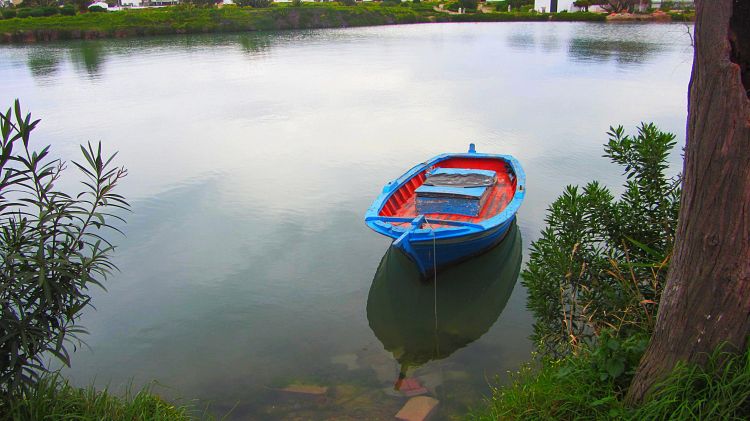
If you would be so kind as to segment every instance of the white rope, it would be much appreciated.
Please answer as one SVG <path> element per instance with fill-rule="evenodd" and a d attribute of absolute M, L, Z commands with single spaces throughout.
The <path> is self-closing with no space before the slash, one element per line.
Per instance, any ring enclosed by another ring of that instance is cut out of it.
<path fill-rule="evenodd" d="M 425 221 L 427 225 L 430 229 L 432 233 L 433 241 L 433 264 L 434 286 L 434 310 L 435 332 L 436 337 L 437 335 L 438 326 L 437 311 L 437 277 L 436 260 L 437 262 L 436 253 L 436 237 L 435 230 L 425 216 Z"/>

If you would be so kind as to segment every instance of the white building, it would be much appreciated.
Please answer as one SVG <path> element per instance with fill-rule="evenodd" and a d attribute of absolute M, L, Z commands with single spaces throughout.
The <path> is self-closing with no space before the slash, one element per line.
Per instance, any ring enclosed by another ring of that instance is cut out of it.
<path fill-rule="evenodd" d="M 539 12 L 548 13 L 552 13 L 564 11 L 576 11 L 579 9 L 575 7 L 574 8 L 573 4 L 575 0 L 534 0 L 534 9 Z"/>

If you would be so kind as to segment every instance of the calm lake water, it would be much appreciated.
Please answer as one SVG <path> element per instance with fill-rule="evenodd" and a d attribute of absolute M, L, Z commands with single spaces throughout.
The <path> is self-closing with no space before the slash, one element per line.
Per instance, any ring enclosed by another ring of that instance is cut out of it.
<path fill-rule="evenodd" d="M 107 281 L 108 292 L 96 291 L 93 308 L 83 317 L 89 348 L 78 349 L 66 374 L 77 384 L 120 387 L 157 381 L 156 391 L 171 399 L 210 405 L 210 411 L 237 419 L 390 419 L 407 399 L 391 390 L 401 367 L 440 401 L 438 418 L 447 418 L 480 404 L 491 383 L 507 381 L 507 372 L 530 358 L 532 317 L 525 309 L 525 290 L 517 280 L 521 261 L 542 227 L 546 208 L 566 185 L 597 179 L 619 191 L 621 169 L 601 157 L 608 127 L 623 124 L 631 133 L 640 121 L 651 121 L 685 141 L 686 95 L 693 52 L 683 25 L 544 23 L 481 24 L 435 24 L 368 28 L 72 42 L 0 47 L 0 104 L 5 109 L 16 96 L 41 122 L 34 138 L 38 145 L 52 144 L 54 154 L 68 160 L 79 158 L 78 143 L 101 140 L 130 171 L 121 191 L 134 205 L 114 260 L 122 270 Z M 512 153 L 524 164 L 529 189 L 510 240 L 481 258 L 438 274 L 438 286 L 417 284 L 408 262 L 388 251 L 389 241 L 366 228 L 362 216 L 384 184 L 415 164 L 444 151 L 464 151 L 472 141 L 480 152 Z M 304 397 L 279 391 L 292 383 L 329 387 L 323 397 Z M 673 154 L 673 170 L 680 168 L 680 153 Z M 63 186 L 74 185 L 72 169 Z M 435 331 L 435 302 L 439 322 Z"/>

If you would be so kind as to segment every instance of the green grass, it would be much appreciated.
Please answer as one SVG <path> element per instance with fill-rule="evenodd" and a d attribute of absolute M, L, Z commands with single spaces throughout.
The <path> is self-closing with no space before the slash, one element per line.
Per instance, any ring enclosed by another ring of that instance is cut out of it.
<path fill-rule="evenodd" d="M 83 388 L 74 387 L 57 375 L 50 375 L 43 378 L 36 386 L 24 393 L 23 397 L 0 401 L 0 419 L 18 421 L 35 420 L 120 421 L 148 420 L 161 421 L 181 421 L 195 419 L 193 410 L 188 406 L 174 406 L 155 395 L 148 386 L 134 394 L 129 387 L 122 397 L 115 396 L 107 390 L 97 391 L 93 387 Z"/>
<path fill-rule="evenodd" d="M 653 388 L 644 405 L 637 408 L 628 408 L 622 400 L 627 390 L 620 385 L 627 384 L 632 376 L 628 375 L 618 382 L 611 378 L 602 380 L 601 372 L 592 353 L 584 353 L 557 361 L 547 361 L 535 365 L 527 364 L 518 372 L 511 375 L 512 381 L 509 386 L 493 388 L 491 397 L 484 406 L 473 411 L 465 417 L 470 420 L 524 419 L 569 419 L 584 420 L 607 419 L 654 420 L 750 420 L 750 347 L 744 354 L 731 354 L 718 350 L 708 357 L 706 366 L 679 364 L 668 377 Z"/>
<path fill-rule="evenodd" d="M 484 407 L 475 410 L 468 415 L 467 419 L 480 421 L 522 419 L 603 419 L 621 416 L 626 410 L 622 404 L 613 378 L 602 380 L 598 371 L 593 365 L 589 354 L 564 358 L 560 361 L 548 361 L 524 364 L 518 373 L 511 374 L 512 383 L 508 386 L 492 388 L 492 395 Z"/>
<path fill-rule="evenodd" d="M 648 401 L 634 414 L 634 419 L 645 420 L 684 420 L 691 419 L 714 420 L 750 420 L 750 348 L 743 354 L 729 354 L 720 349 L 710 356 L 705 367 L 693 365 L 679 365 L 667 379 L 655 387 Z"/>

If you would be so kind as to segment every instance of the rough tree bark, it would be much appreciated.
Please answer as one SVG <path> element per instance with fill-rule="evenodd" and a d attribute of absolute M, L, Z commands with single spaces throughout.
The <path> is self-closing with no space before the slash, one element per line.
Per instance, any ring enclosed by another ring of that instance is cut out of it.
<path fill-rule="evenodd" d="M 707 355 L 725 341 L 744 352 L 750 330 L 750 98 L 750 0 L 698 0 L 696 6 L 695 43 L 694 60 L 690 84 L 683 189 L 674 253 L 660 307 L 654 334 L 629 390 L 627 400 L 634 405 L 642 402 L 651 386 L 668 374 L 679 360 L 703 364 Z"/>

